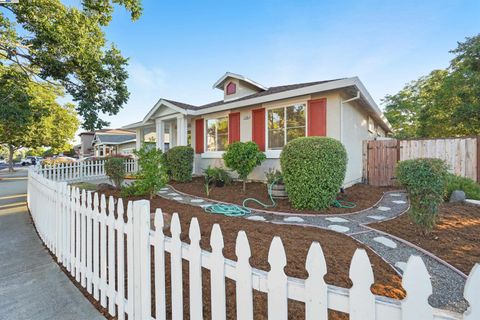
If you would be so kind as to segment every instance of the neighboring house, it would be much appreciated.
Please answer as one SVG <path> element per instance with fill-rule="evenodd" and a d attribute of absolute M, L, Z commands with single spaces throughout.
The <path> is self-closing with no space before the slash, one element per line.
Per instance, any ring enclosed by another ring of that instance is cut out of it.
<path fill-rule="evenodd" d="M 92 132 L 84 132 L 79 135 L 81 139 L 80 150 L 80 159 L 91 156 L 100 157 L 112 155 L 131 155 L 135 149 L 136 145 L 135 141 L 136 135 L 134 131 L 119 129 L 103 129 Z"/>
<path fill-rule="evenodd" d="M 204 105 L 196 106 L 161 98 L 148 113 L 142 121 L 125 126 L 124 129 L 135 129 L 137 137 L 137 148 L 139 148 L 146 132 L 155 132 L 157 147 L 163 149 L 166 128 L 170 134 L 170 146 L 191 144 L 195 150 L 194 172 L 199 175 L 208 165 L 217 166 L 223 165 L 222 155 L 228 143 L 235 141 L 254 141 L 267 156 L 267 160 L 251 174 L 250 179 L 263 180 L 268 168 L 280 168 L 279 157 L 283 146 L 294 138 L 305 136 L 327 136 L 337 139 L 345 145 L 349 160 L 344 185 L 348 186 L 362 180 L 362 141 L 384 136 L 392 130 L 390 125 L 358 77 L 347 78 L 271 87 L 266 87 L 243 76 L 227 72 L 212 86 L 223 91 L 223 100 Z"/>

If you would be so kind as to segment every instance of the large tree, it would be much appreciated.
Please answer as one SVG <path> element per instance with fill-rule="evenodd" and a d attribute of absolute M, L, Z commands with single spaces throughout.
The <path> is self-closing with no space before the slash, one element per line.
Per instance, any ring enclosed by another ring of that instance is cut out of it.
<path fill-rule="evenodd" d="M 395 95 L 387 95 L 383 101 L 385 106 L 385 115 L 392 125 L 396 138 L 437 137 L 473 135 L 480 134 L 480 35 L 471 38 L 467 38 L 465 42 L 459 43 L 457 48 L 450 52 L 456 55 L 446 70 L 434 70 L 430 74 L 408 84 Z"/>
<path fill-rule="evenodd" d="M 80 7 L 66 6 L 58 0 L 33 0 L 0 5 L 0 64 L 15 64 L 21 67 L 22 71 L 30 76 L 35 76 L 45 81 L 56 82 L 62 85 L 77 104 L 76 110 L 83 118 L 83 127 L 89 130 L 102 127 L 109 124 L 99 118 L 99 114 L 116 114 L 127 100 L 129 95 L 125 82 L 128 76 L 125 68 L 127 61 L 113 44 L 107 43 L 103 29 L 111 20 L 115 4 L 122 6 L 131 13 L 132 20 L 138 19 L 141 14 L 140 0 L 83 0 Z"/>
<path fill-rule="evenodd" d="M 0 66 L 0 144 L 8 145 L 9 155 L 9 170 L 13 172 L 13 155 L 15 151 L 23 147 L 36 148 L 44 146 L 49 146 L 53 148 L 65 148 L 66 144 L 72 139 L 79 126 L 79 121 L 73 105 L 68 103 L 62 107 L 56 100 L 62 95 L 62 89 L 49 83 L 34 81 L 16 66 Z"/>

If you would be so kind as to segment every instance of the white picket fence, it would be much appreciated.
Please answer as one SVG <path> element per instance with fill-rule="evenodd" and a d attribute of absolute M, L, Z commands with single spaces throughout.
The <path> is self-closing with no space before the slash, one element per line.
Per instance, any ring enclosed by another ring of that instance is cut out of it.
<path fill-rule="evenodd" d="M 150 202 L 146 200 L 129 202 L 127 208 L 128 221 L 124 222 L 124 208 L 122 199 L 117 200 L 68 186 L 66 182 L 55 182 L 30 169 L 28 184 L 28 204 L 36 227 L 43 241 L 76 280 L 113 316 L 124 319 L 166 319 L 165 252 L 170 254 L 171 296 L 171 319 L 176 320 L 184 319 L 182 259 L 189 262 L 189 303 L 188 310 L 190 319 L 202 319 L 202 268 L 210 270 L 211 319 L 226 319 L 226 277 L 236 282 L 236 319 L 254 319 L 253 290 L 268 293 L 268 319 L 286 320 L 288 316 L 288 299 L 305 302 L 305 320 L 327 320 L 327 308 L 348 313 L 351 320 L 370 320 L 455 319 L 480 320 L 480 265 L 476 265 L 467 282 L 464 296 L 472 307 L 463 315 L 432 308 L 428 303 L 432 288 L 428 272 L 421 258 L 413 256 L 409 259 L 402 283 L 407 292 L 407 298 L 401 301 L 373 295 L 370 289 L 374 279 L 368 256 L 363 249 L 357 249 L 351 262 L 349 275 L 354 287 L 347 289 L 325 284 L 324 277 L 327 272 L 325 259 L 320 244 L 315 241 L 310 247 L 305 265 L 309 275 L 306 280 L 285 276 L 286 257 L 281 238 L 275 237 L 271 243 L 268 259 L 271 268 L 269 272 L 252 268 L 249 262 L 251 253 L 247 236 L 243 231 L 238 233 L 236 244 L 237 262 L 224 258 L 222 251 L 224 245 L 220 225 L 213 225 L 210 241 L 212 252 L 202 250 L 199 244 L 201 235 L 197 218 L 192 218 L 189 230 L 190 245 L 180 240 L 181 227 L 178 215 L 174 214 L 170 224 L 171 238 L 163 234 L 163 217 L 161 209 L 156 209 L 154 218 L 155 230 L 150 229 Z M 155 296 L 155 312 L 152 316 L 151 299 L 151 280 Z M 154 279 L 151 278 L 151 247 L 154 251 Z M 124 281 L 127 277 L 127 291 Z"/>
<path fill-rule="evenodd" d="M 46 166 L 39 165 L 35 166 L 35 171 L 43 175 L 50 180 L 59 181 L 84 181 L 97 179 L 106 177 L 104 167 L 105 160 L 97 160 L 95 161 L 83 161 L 68 163 L 63 163 L 51 165 L 44 165 Z M 124 159 L 125 167 L 125 172 L 129 174 L 137 172 L 138 168 L 138 162 L 134 159 Z"/>

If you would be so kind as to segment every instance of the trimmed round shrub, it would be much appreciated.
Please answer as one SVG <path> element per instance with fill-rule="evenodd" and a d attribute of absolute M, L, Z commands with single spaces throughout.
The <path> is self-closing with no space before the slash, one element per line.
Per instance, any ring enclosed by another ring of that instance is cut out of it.
<path fill-rule="evenodd" d="M 411 206 L 409 213 L 413 221 L 423 229 L 424 233 L 428 233 L 436 224 L 438 209 L 443 200 L 445 192 L 448 172 L 446 163 L 442 159 L 422 158 L 402 161 L 397 164 L 396 171 L 397 180 L 405 187 L 409 195 Z"/>
<path fill-rule="evenodd" d="M 165 155 L 165 160 L 167 167 L 169 173 L 174 181 L 183 182 L 187 182 L 192 180 L 193 162 L 194 154 L 194 150 L 189 146 L 177 146 L 168 150 Z"/>
<path fill-rule="evenodd" d="M 105 173 L 114 184 L 116 188 L 120 189 L 125 177 L 125 169 L 124 160 L 121 158 L 116 157 L 106 158 L 104 165 L 105 171 Z"/>
<path fill-rule="evenodd" d="M 335 199 L 337 194 L 343 183 L 345 177 L 347 162 L 347 154 L 345 148 L 339 141 L 332 138 L 324 137 L 302 137 L 290 141 L 284 148 L 281 154 L 280 162 L 285 186 L 289 200 L 294 208 L 301 209 L 320 210 L 329 207 Z"/>

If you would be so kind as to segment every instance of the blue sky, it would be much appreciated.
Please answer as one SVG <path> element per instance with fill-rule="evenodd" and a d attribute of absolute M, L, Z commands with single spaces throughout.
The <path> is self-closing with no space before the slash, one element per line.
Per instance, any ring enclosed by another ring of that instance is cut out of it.
<path fill-rule="evenodd" d="M 107 38 L 118 46 L 124 55 L 130 58 L 128 70 L 130 74 L 128 84 L 131 95 L 130 100 L 119 114 L 108 118 L 113 128 L 140 120 L 161 96 L 192 104 L 201 104 L 221 99 L 223 92 L 212 88 L 212 84 L 227 71 L 239 73 L 267 86 L 286 84 L 353 76 L 359 76 L 378 104 L 385 95 L 396 93 L 404 84 L 437 68 L 445 68 L 452 57 L 447 51 L 456 47 L 456 42 L 480 32 L 480 1 L 272 1 L 191 1 L 143 0 L 144 12 L 139 21 L 131 22 L 128 14 L 122 9 L 116 11 L 112 23 L 106 30 Z"/>

